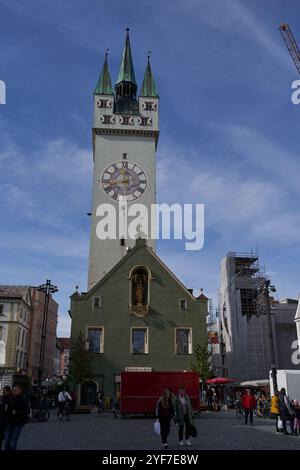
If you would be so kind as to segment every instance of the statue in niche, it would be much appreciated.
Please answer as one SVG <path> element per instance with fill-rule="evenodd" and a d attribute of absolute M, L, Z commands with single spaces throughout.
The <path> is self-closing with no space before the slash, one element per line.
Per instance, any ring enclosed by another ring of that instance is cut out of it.
<path fill-rule="evenodd" d="M 138 306 L 142 306 L 147 304 L 147 300 L 146 295 L 148 278 L 147 274 L 143 271 L 139 269 L 139 272 L 134 273 L 132 277 L 133 289 L 133 304 Z"/>
<path fill-rule="evenodd" d="M 140 268 L 141 269 L 136 269 L 133 273 L 131 277 L 131 297 L 132 303 L 131 312 L 139 316 L 142 316 L 148 313 L 148 274 L 144 269 Z"/>

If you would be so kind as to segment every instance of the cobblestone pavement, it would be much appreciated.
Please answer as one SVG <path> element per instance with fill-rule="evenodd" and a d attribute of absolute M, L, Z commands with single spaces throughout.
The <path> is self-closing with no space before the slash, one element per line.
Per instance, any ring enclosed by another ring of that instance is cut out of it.
<path fill-rule="evenodd" d="M 145 450 L 158 450 L 162 449 L 160 438 L 153 433 L 153 419 L 114 419 L 110 413 L 106 413 L 102 416 L 93 416 L 85 414 L 77 414 L 71 415 L 71 422 L 59 422 L 53 411 L 47 423 L 32 422 L 26 425 L 23 430 L 19 442 L 19 449 L 44 450 L 64 450 L 77 449 L 100 450 L 120 449 Z M 234 411 L 216 413 L 212 412 L 204 412 L 199 419 L 194 420 L 198 430 L 198 437 L 192 440 L 192 449 L 200 450 L 225 449 L 250 449 L 254 450 L 265 449 L 291 449 L 300 450 L 300 436 L 286 436 L 275 432 L 275 420 L 263 419 L 255 419 L 254 426 L 245 426 L 242 420 L 236 419 Z M 188 449 L 178 446 L 178 427 L 172 424 L 169 439 L 169 450 Z"/>

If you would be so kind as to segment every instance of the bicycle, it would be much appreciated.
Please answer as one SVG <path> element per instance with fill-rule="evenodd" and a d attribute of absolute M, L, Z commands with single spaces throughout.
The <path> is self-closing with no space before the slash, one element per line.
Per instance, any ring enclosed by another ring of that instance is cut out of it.
<path fill-rule="evenodd" d="M 59 421 L 62 421 L 65 416 L 66 421 L 70 421 L 70 415 L 71 413 L 70 408 L 70 404 L 71 403 L 67 402 L 59 405 L 58 408 L 57 413 Z"/>
<path fill-rule="evenodd" d="M 235 404 L 236 413 L 236 417 L 239 419 L 240 419 L 245 416 L 245 411 L 241 404 L 241 402 L 237 400 Z"/>

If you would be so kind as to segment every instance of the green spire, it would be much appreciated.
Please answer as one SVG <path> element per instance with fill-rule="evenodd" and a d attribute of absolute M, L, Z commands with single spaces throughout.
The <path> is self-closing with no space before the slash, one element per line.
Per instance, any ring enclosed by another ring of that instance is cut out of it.
<path fill-rule="evenodd" d="M 144 77 L 143 82 L 141 89 L 140 96 L 145 97 L 157 97 L 156 86 L 154 78 L 152 74 L 152 72 L 150 64 L 150 57 L 148 54 L 148 61 Z"/>
<path fill-rule="evenodd" d="M 129 35 L 129 28 L 127 28 L 126 38 L 125 45 L 123 53 L 121 65 L 119 71 L 118 78 L 116 84 L 117 84 L 123 81 L 127 82 L 131 82 L 135 85 L 137 85 L 136 82 L 134 70 L 130 44 Z"/>
<path fill-rule="evenodd" d="M 111 83 L 111 79 L 109 71 L 107 57 L 108 53 L 106 51 L 105 58 L 105 59 L 100 77 L 94 92 L 95 95 L 101 94 L 105 94 L 108 95 L 113 94 L 112 84 Z"/>

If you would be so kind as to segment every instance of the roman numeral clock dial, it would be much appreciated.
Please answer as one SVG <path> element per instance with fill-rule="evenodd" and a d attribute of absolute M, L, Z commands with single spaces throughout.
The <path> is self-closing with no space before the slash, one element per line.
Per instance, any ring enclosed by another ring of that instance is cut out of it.
<path fill-rule="evenodd" d="M 135 163 L 127 160 L 121 160 L 123 161 L 118 161 L 110 165 L 104 170 L 100 181 L 100 185 L 106 194 L 112 199 L 116 201 L 120 199 L 121 197 L 129 202 L 133 201 L 141 197 L 147 187 L 147 178 L 143 169 Z"/>

